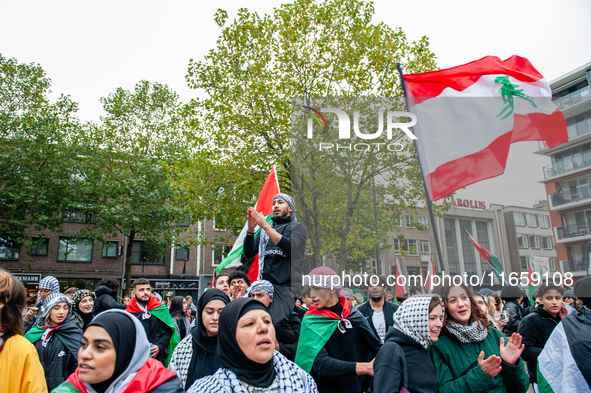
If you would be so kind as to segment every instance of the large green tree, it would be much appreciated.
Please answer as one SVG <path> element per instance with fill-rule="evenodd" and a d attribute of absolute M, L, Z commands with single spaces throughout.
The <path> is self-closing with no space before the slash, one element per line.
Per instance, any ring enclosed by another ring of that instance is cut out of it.
<path fill-rule="evenodd" d="M 31 237 L 28 228 L 38 231 L 47 230 L 59 231 L 62 223 L 61 212 L 73 204 L 76 196 L 73 189 L 79 164 L 78 156 L 81 150 L 80 143 L 84 133 L 80 124 L 76 117 L 77 105 L 66 96 L 62 96 L 52 103 L 49 97 L 51 82 L 40 65 L 19 63 L 15 58 L 7 59 L 0 55 L 0 214 L 0 234 L 18 244 L 30 244 Z"/>
<path fill-rule="evenodd" d="M 183 163 L 190 160 L 195 149 L 191 127 L 195 128 L 195 114 L 192 106 L 182 104 L 177 94 L 164 84 L 140 81 L 132 92 L 120 88 L 114 93 L 102 99 L 105 115 L 101 117 L 102 124 L 91 125 L 87 131 L 84 174 L 79 179 L 80 200 L 84 201 L 81 207 L 91 214 L 93 222 L 80 234 L 86 237 L 99 240 L 122 234 L 127 237 L 125 273 L 126 291 L 130 292 L 133 241 L 139 238 L 155 245 L 169 244 L 173 248 L 178 245 L 187 245 L 198 241 L 198 233 L 190 229 L 199 219 L 199 214 L 185 200 L 185 175 Z M 199 176 L 194 172 L 190 176 Z"/>
<path fill-rule="evenodd" d="M 237 175 L 255 170 L 265 171 L 274 163 L 279 165 L 282 189 L 298 195 L 298 211 L 308 226 L 310 242 L 316 265 L 326 253 L 338 252 L 342 268 L 353 259 L 368 257 L 385 238 L 389 220 L 399 219 L 402 209 L 414 209 L 423 199 L 413 145 L 398 154 L 390 155 L 385 163 L 376 162 L 377 154 L 371 153 L 361 160 L 333 155 L 314 155 L 304 150 L 294 163 L 292 137 L 302 129 L 291 127 L 298 108 L 292 106 L 294 99 L 301 99 L 300 103 L 308 103 L 319 97 L 401 97 L 402 93 L 395 63 L 400 62 L 408 73 L 422 72 L 436 69 L 435 56 L 429 49 L 426 36 L 411 44 L 402 30 L 382 23 L 372 23 L 374 8 L 372 3 L 358 0 L 298 0 L 276 8 L 272 14 L 260 15 L 241 8 L 235 20 L 227 25 L 227 13 L 219 9 L 214 18 L 222 30 L 216 45 L 201 61 L 190 61 L 187 77 L 190 86 L 204 91 L 207 96 L 198 103 L 204 115 L 203 124 L 215 149 L 211 154 L 228 163 L 226 170 Z M 368 192 L 370 185 L 378 177 L 386 180 L 378 184 L 380 197 L 376 203 L 387 202 L 377 220 L 372 211 L 375 192 Z M 347 256 L 352 251 L 347 242 L 355 246 L 354 256 Z M 392 140 L 405 138 L 398 131 Z M 231 188 L 233 183 L 225 183 L 223 188 Z"/>

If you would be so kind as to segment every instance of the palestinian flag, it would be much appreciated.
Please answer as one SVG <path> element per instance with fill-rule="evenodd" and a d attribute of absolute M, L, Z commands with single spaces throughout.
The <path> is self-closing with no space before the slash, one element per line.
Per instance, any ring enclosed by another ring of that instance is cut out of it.
<path fill-rule="evenodd" d="M 502 265 L 499 259 L 484 247 L 464 229 L 464 231 L 478 252 L 481 256 L 488 264 L 491 269 L 495 274 L 501 283 L 503 283 L 502 275 L 503 269 Z"/>
<path fill-rule="evenodd" d="M 425 293 L 430 294 L 432 293 L 433 289 L 433 279 L 436 275 L 436 273 L 433 259 L 433 255 L 431 254 L 427 269 L 426 282 Z"/>
<path fill-rule="evenodd" d="M 402 285 L 399 285 L 399 277 L 402 275 L 400 270 L 399 265 L 398 259 L 396 259 L 396 277 L 394 293 L 394 299 L 399 298 L 397 297 L 406 293 L 406 287 Z"/>
<path fill-rule="evenodd" d="M 588 358 L 591 353 L 591 318 L 590 311 L 583 307 L 579 314 L 571 314 L 562 319 L 550 336 L 538 358 L 538 365 L 537 376 L 539 391 L 543 393 L 591 392 L 591 363 Z"/>
<path fill-rule="evenodd" d="M 432 200 L 438 200 L 461 188 L 482 180 L 498 176 L 504 173 L 510 146 L 513 142 L 543 140 L 551 148 L 568 141 L 567 129 L 563 114 L 552 101 L 551 89 L 542 75 L 524 58 L 515 56 L 503 61 L 497 57 L 488 56 L 471 63 L 443 70 L 405 76 L 409 111 L 417 116 L 417 124 L 412 128 L 416 137 L 417 149 L 421 162 L 421 169 L 426 179 L 427 190 Z"/>
<path fill-rule="evenodd" d="M 266 180 L 255 205 L 255 209 L 266 217 L 266 221 L 270 222 L 273 215 L 273 208 L 272 201 L 274 196 L 280 193 L 278 180 L 274 164 Z M 223 269 L 230 266 L 239 266 L 243 252 L 243 245 L 249 223 L 246 223 L 228 256 L 224 258 L 216 269 L 216 276 Z M 259 264 L 257 255 L 250 268 L 248 275 L 252 283 L 258 279 L 258 270 Z M 255 237 L 260 231 L 260 227 L 255 228 Z"/>
<path fill-rule="evenodd" d="M 164 365 L 167 367 L 170 361 L 173 351 L 180 341 L 178 336 L 171 316 L 166 306 L 158 300 L 152 295 L 150 298 L 147 308 L 149 314 L 157 318 L 172 329 L 172 335 L 170 341 L 170 347 L 169 354 Z M 133 314 L 142 313 L 144 312 L 137 304 L 135 297 L 132 297 L 127 306 L 126 311 Z"/>
<path fill-rule="evenodd" d="M 528 287 L 529 297 L 534 300 L 533 301 L 535 304 L 535 299 L 533 299 L 532 295 L 534 291 L 538 288 L 537 282 L 533 280 L 533 274 L 535 270 L 534 267 L 533 263 L 534 259 L 533 256 L 529 256 L 528 271 Z"/>
<path fill-rule="evenodd" d="M 309 373 L 318 354 L 330 338 L 338 329 L 340 333 L 345 334 L 347 329 L 351 328 L 351 324 L 365 329 L 373 334 L 369 325 L 361 313 L 355 308 L 352 309 L 350 303 L 343 297 L 338 297 L 343 309 L 341 317 L 329 310 L 325 309 L 320 310 L 313 304 L 303 318 L 300 333 L 295 360 L 296 364 Z"/>

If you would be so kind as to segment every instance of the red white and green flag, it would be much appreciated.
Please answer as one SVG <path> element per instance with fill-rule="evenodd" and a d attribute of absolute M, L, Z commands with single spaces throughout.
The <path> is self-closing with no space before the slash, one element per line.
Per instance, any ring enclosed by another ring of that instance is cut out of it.
<path fill-rule="evenodd" d="M 426 282 L 425 290 L 427 294 L 431 294 L 433 290 L 433 278 L 436 274 L 435 267 L 433 259 L 433 255 L 431 254 L 427 269 Z"/>
<path fill-rule="evenodd" d="M 405 286 L 400 284 L 401 282 L 405 282 L 405 280 L 399 280 L 399 277 L 402 275 L 398 260 L 396 260 L 396 277 L 394 294 L 394 298 L 396 298 L 401 295 L 407 292 Z"/>
<path fill-rule="evenodd" d="M 255 205 L 255 209 L 266 217 L 266 221 L 270 222 L 273 215 L 273 197 L 280 193 L 278 180 L 274 164 L 266 180 Z M 243 254 L 243 245 L 248 227 L 248 223 L 246 223 L 228 255 L 224 258 L 216 269 L 216 275 L 223 269 L 227 267 L 239 266 L 241 263 L 241 257 Z M 248 275 L 252 282 L 256 281 L 258 277 L 258 272 L 259 264 L 257 255 L 250 268 Z M 255 237 L 260 231 L 260 227 L 255 227 Z"/>
<path fill-rule="evenodd" d="M 501 283 L 504 282 L 502 277 L 503 269 L 502 265 L 500 261 L 497 257 L 484 247 L 468 232 L 464 230 L 465 233 L 483 259 L 486 261 L 491 269 L 495 274 Z"/>
<path fill-rule="evenodd" d="M 471 63 L 443 70 L 417 74 L 405 75 L 409 110 L 417 116 L 417 124 L 413 127 L 422 169 L 431 200 L 439 200 L 459 189 L 479 181 L 504 174 L 510 146 L 513 142 L 543 140 L 551 148 L 568 141 L 566 123 L 563 114 L 553 102 L 551 90 L 545 79 L 525 58 L 513 56 L 503 62 L 499 57 L 488 56 Z"/>

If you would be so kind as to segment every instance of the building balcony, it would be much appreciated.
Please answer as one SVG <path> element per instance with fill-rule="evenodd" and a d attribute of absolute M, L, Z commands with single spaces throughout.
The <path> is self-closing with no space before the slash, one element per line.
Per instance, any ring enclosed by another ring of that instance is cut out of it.
<path fill-rule="evenodd" d="M 569 272 L 573 273 L 574 276 L 583 276 L 587 273 L 583 266 L 583 261 L 579 259 L 575 259 L 577 260 L 570 260 L 560 261 L 560 265 L 562 272 L 562 274 Z"/>
<path fill-rule="evenodd" d="M 556 211 L 560 211 L 574 208 L 591 203 L 591 190 L 588 184 L 580 185 L 575 188 L 568 189 L 560 192 L 556 192 L 553 194 L 548 196 L 548 200 L 550 201 L 550 209 Z"/>
<path fill-rule="evenodd" d="M 556 236 L 555 236 L 557 243 L 566 243 L 579 242 L 589 240 L 591 240 L 591 222 L 580 222 L 582 223 L 568 225 L 560 227 L 556 227 Z"/>

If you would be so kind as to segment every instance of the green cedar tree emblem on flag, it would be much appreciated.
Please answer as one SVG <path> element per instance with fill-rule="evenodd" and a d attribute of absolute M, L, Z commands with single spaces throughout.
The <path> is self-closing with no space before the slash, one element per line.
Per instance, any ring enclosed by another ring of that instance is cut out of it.
<path fill-rule="evenodd" d="M 510 82 L 508 76 L 500 76 L 495 79 L 495 83 L 500 83 L 504 85 L 500 89 L 504 104 L 507 104 L 497 116 L 498 117 L 502 115 L 506 110 L 511 109 L 499 120 L 502 120 L 508 117 L 513 113 L 514 107 L 514 97 L 518 97 L 523 99 L 529 102 L 535 109 L 537 106 L 531 99 L 531 98 L 523 93 L 523 89 L 517 89 L 519 86 Z"/>

